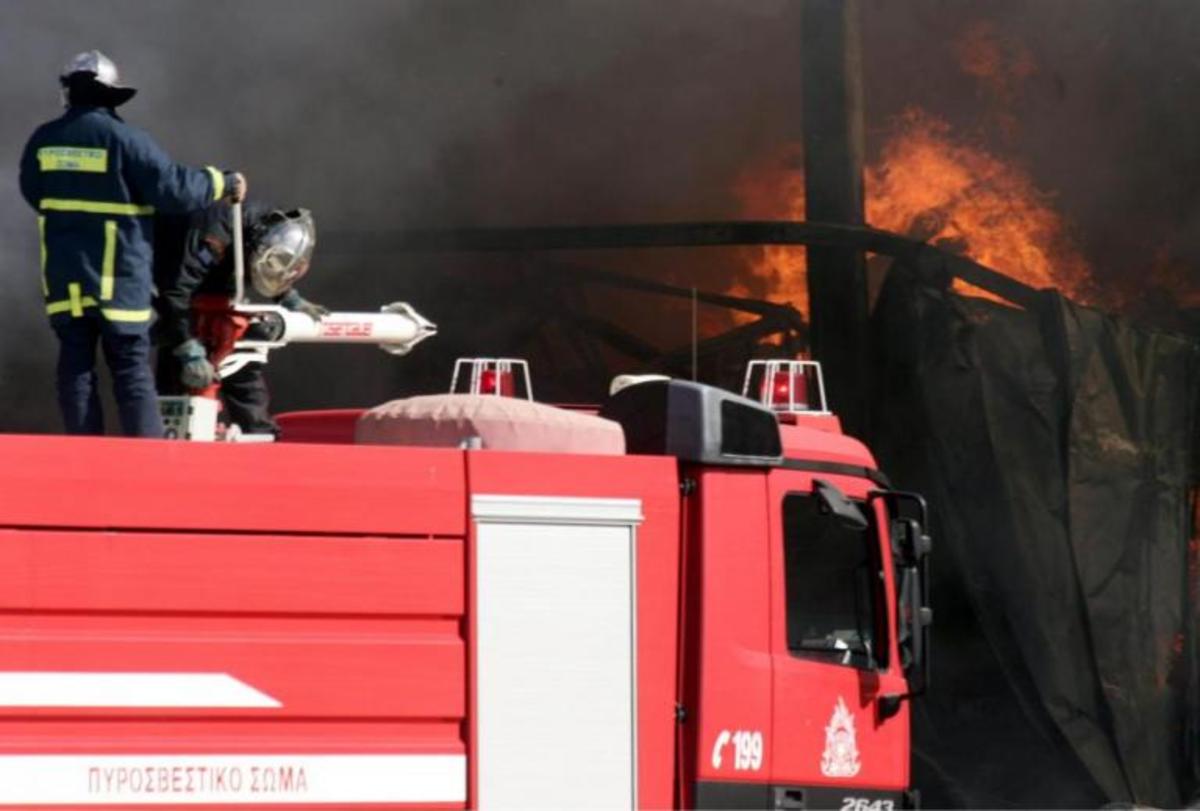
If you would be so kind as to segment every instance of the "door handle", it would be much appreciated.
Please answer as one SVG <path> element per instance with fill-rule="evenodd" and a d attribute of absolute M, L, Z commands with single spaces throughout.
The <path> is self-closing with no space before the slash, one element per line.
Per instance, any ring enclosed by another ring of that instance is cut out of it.
<path fill-rule="evenodd" d="M 781 811 L 806 808 L 805 790 L 800 788 L 788 788 L 776 787 L 774 793 L 774 810 Z"/>

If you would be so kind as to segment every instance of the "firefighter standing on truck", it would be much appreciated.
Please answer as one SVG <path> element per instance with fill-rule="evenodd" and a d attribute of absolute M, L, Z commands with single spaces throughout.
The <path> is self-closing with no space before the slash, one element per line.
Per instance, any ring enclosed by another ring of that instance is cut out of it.
<path fill-rule="evenodd" d="M 58 399 L 68 434 L 103 434 L 104 426 L 94 369 L 96 346 L 100 342 L 112 377 L 122 432 L 129 436 L 162 437 L 163 431 L 149 363 L 152 278 L 152 216 L 157 212 L 187 213 L 222 199 L 242 199 L 246 186 L 243 176 L 212 168 L 196 169 L 174 163 L 146 133 L 125 123 L 114 110 L 135 95 L 136 89 L 121 85 L 115 63 L 95 49 L 75 56 L 59 75 L 67 110 L 62 116 L 39 127 L 26 145 L 20 163 L 20 187 L 23 197 L 37 211 L 41 244 L 42 288 L 50 321 L 60 343 L 57 371 Z"/>
<path fill-rule="evenodd" d="M 156 279 L 159 290 L 158 309 L 162 319 L 157 383 L 161 394 L 195 394 L 220 397 L 227 422 L 250 434 L 278 434 L 278 427 L 269 415 L 269 401 L 262 363 L 250 363 L 230 377 L 218 380 L 217 367 L 243 333 L 254 338 L 254 331 L 264 328 L 235 313 L 230 305 L 236 290 L 233 245 L 233 208 L 219 202 L 191 216 L 185 224 L 164 222 L 157 235 L 163 261 L 156 263 Z M 255 291 L 279 305 L 319 320 L 329 310 L 302 297 L 292 285 L 308 271 L 316 241 L 315 225 L 311 213 L 304 209 L 282 210 L 251 200 L 242 209 L 246 272 Z"/>

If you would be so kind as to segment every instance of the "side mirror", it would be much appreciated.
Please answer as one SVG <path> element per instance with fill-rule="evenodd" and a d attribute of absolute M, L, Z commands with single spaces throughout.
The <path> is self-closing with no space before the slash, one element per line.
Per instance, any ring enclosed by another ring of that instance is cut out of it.
<path fill-rule="evenodd" d="M 844 526 L 855 531 L 865 531 L 869 526 L 869 522 L 858 505 L 848 499 L 843 492 L 835 486 L 823 480 L 817 479 L 813 483 L 815 494 L 818 500 L 818 507 L 821 514 L 826 515 L 833 515 Z"/>
<path fill-rule="evenodd" d="M 903 700 L 922 695 L 929 686 L 931 670 L 931 629 L 933 613 L 930 603 L 929 555 L 932 548 L 932 541 L 926 531 L 928 512 L 924 499 L 917 494 L 894 491 L 880 491 L 871 494 L 869 501 L 882 500 L 888 509 L 896 588 L 898 623 L 898 639 L 905 677 L 908 682 L 908 692 L 902 695 L 886 695 L 879 698 L 880 717 L 885 719 L 898 713 Z"/>
<path fill-rule="evenodd" d="M 910 656 L 904 668 L 911 695 L 919 695 L 925 692 L 928 686 L 930 671 L 930 632 L 934 614 L 928 603 L 928 574 L 924 565 L 913 565 L 902 569 L 902 585 L 900 610 L 903 614 L 909 637 L 908 644 Z"/>
<path fill-rule="evenodd" d="M 909 517 L 892 518 L 891 525 L 891 544 L 894 561 L 897 566 L 919 565 L 932 550 L 932 541 L 920 521 Z"/>

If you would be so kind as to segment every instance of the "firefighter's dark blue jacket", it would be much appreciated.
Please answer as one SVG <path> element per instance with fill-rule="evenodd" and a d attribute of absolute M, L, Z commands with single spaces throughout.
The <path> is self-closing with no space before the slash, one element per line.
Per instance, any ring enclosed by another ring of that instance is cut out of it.
<path fill-rule="evenodd" d="M 24 150 L 20 168 L 21 194 L 37 212 L 41 243 L 42 285 L 48 315 L 52 320 L 80 317 L 94 307 L 117 332 L 146 330 L 152 316 L 153 215 L 157 212 L 182 214 L 203 208 L 221 197 L 232 177 L 214 168 L 196 169 L 174 163 L 146 133 L 125 123 L 110 108 L 73 106 L 61 117 L 37 128 Z"/>

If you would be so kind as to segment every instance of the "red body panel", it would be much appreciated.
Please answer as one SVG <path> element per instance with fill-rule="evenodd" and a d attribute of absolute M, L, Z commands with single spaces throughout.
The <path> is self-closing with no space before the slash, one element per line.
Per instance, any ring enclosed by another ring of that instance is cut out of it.
<path fill-rule="evenodd" d="M 769 743 L 772 729 L 772 696 L 770 644 L 771 597 L 769 572 L 766 477 L 762 471 L 699 470 L 696 494 L 699 519 L 690 537 L 698 541 L 688 561 L 699 570 L 698 587 L 691 594 L 695 620 L 689 642 L 697 658 L 691 727 L 694 770 L 684 785 L 699 781 L 768 783 L 770 776 L 771 747 L 765 748 L 763 761 L 749 769 L 735 760 L 732 739 L 738 733 L 756 734 Z M 691 806 L 695 798 L 685 796 L 685 805 Z"/>
<path fill-rule="evenodd" d="M 20 615 L 0 618 L 0 671 L 97 671 L 160 672 L 208 672 L 218 663 L 221 670 L 279 701 L 278 707 L 231 712 L 270 720 L 323 718 L 462 719 L 464 712 L 464 650 L 457 620 L 281 618 L 262 618 L 235 614 L 221 617 L 124 616 L 90 613 L 86 615 Z M 160 708 L 5 708 L 0 708 L 0 717 L 15 715 L 25 719 L 35 716 L 159 717 L 165 714 Z M 213 708 L 172 708 L 171 717 L 212 716 Z"/>
<path fill-rule="evenodd" d="M 431 617 L 455 617 L 464 612 L 463 543 L 455 538 L 392 539 L 383 537 L 333 537 L 266 535 L 171 534 L 156 532 L 127 533 L 21 529 L 0 531 L 0 577 L 21 588 L 0 590 L 0 609 L 96 612 L 181 612 L 258 614 L 279 613 L 319 615 L 358 614 L 408 614 Z"/>
<path fill-rule="evenodd" d="M 841 463 L 862 468 L 875 468 L 876 464 L 873 457 L 865 445 L 851 437 L 807 424 L 802 419 L 795 424 L 780 424 L 780 431 L 785 457 L 808 461 Z"/>
<path fill-rule="evenodd" d="M 0 526 L 79 527 L 145 529 L 405 535 L 410 536 L 464 536 L 465 528 L 463 455 L 452 451 L 417 448 L 338 447 L 281 444 L 265 450 L 253 445 L 5 435 L 0 444 Z"/>
<path fill-rule="evenodd" d="M 465 597 L 465 466 L 461 452 L 411 449 L 399 465 L 394 449 L 317 446 L 246 447 L 123 440 L 2 437 L 0 451 L 7 462 L 0 472 L 0 673 L 143 674 L 223 679 L 264 706 L 196 706 L 212 698 L 192 687 L 163 706 L 92 706 L 69 699 L 64 706 L 11 706 L 0 695 L 0 753 L 54 755 L 318 755 L 465 754 L 466 682 Z M 117 702 L 138 703 L 136 692 L 125 691 Z"/>

